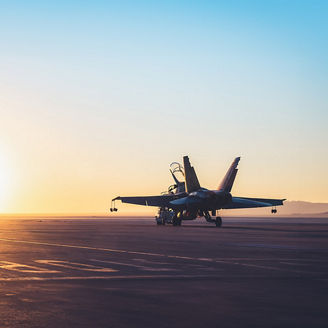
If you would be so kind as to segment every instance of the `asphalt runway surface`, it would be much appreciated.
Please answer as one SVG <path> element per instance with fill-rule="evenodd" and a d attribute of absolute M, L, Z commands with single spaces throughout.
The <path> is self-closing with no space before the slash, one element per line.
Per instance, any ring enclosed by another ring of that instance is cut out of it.
<path fill-rule="evenodd" d="M 228 218 L 223 220 L 223 228 L 218 228 L 200 219 L 196 222 L 189 222 L 180 227 L 155 225 L 154 219 L 42 219 L 38 218 L 18 219 L 0 219 L 0 327 L 308 327 L 328 327 L 328 219 L 308 218 L 274 218 Z"/>

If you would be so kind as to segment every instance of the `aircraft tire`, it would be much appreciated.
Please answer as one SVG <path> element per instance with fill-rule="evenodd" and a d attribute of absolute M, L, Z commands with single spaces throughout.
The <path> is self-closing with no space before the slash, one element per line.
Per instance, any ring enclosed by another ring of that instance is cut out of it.
<path fill-rule="evenodd" d="M 182 220 L 178 218 L 174 218 L 172 221 L 173 226 L 181 226 L 181 222 Z"/>
<path fill-rule="evenodd" d="M 222 225 L 222 221 L 221 217 L 216 217 L 215 223 L 216 225 L 216 227 L 221 227 Z"/>

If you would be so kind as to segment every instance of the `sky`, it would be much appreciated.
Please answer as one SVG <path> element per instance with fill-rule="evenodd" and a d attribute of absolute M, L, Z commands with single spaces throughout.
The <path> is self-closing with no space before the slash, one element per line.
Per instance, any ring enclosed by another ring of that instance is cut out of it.
<path fill-rule="evenodd" d="M 317 202 L 328 202 L 328 128 L 328 1 L 322 1 L 87 1 L 0 1 L 0 211 L 4 213 L 103 213 L 109 210 L 111 198 L 120 195 L 157 195 L 173 183 L 168 170 L 171 162 L 180 161 L 188 154 L 203 187 L 215 190 L 234 157 L 241 156 L 240 169 L 232 191 L 234 195 L 279 198 Z M 153 208 L 125 205 L 120 207 L 123 213 L 155 212 Z"/>

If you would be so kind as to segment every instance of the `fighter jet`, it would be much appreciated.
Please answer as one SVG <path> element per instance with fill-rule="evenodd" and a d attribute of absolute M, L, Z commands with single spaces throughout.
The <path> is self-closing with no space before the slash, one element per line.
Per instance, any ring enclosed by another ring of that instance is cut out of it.
<path fill-rule="evenodd" d="M 253 198 L 232 196 L 231 191 L 238 171 L 237 167 L 241 157 L 235 158 L 219 186 L 216 190 L 211 190 L 201 187 L 194 168 L 191 165 L 188 156 L 183 156 L 183 171 L 180 166 L 178 170 L 184 175 L 185 182 L 180 182 L 175 175 L 176 170 L 170 170 L 173 177 L 176 183 L 166 194 L 155 196 L 117 197 L 112 200 L 113 205 L 110 211 L 118 211 L 115 207 L 115 201 L 119 200 L 123 203 L 127 203 L 134 204 L 159 207 L 159 216 L 155 218 L 158 224 L 172 223 L 175 226 L 180 226 L 183 220 L 193 220 L 199 217 L 204 217 L 206 221 L 214 223 L 217 227 L 221 227 L 222 221 L 221 216 L 216 216 L 218 210 L 225 209 L 258 208 L 256 207 L 272 207 L 271 213 L 277 213 L 276 206 L 283 205 L 284 199 Z M 214 220 L 212 216 L 216 217 Z"/>

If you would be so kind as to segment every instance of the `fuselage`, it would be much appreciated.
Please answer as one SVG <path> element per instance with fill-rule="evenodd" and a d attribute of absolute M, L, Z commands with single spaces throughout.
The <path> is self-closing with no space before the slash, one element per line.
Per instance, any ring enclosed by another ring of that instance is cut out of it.
<path fill-rule="evenodd" d="M 198 190 L 190 193 L 186 196 L 170 202 L 170 207 L 177 212 L 178 212 L 181 219 L 190 220 L 194 219 L 198 216 L 203 216 L 205 211 L 213 211 L 221 209 L 225 205 L 231 202 L 232 197 L 230 192 L 214 190 L 210 190 L 203 188 L 201 188 Z"/>

